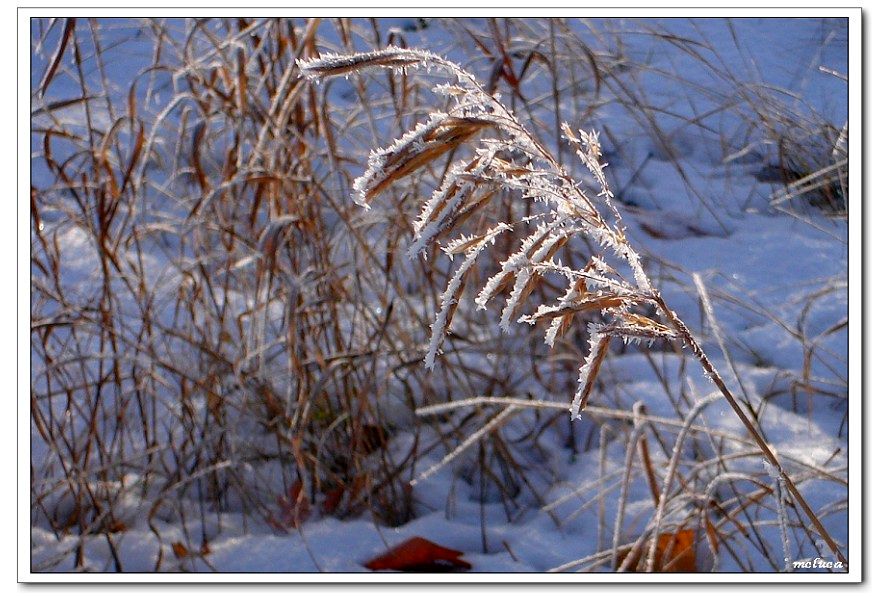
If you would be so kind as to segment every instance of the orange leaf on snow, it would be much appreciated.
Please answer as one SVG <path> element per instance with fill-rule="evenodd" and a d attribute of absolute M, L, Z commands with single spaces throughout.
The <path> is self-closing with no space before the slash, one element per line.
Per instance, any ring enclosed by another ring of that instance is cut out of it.
<path fill-rule="evenodd" d="M 659 535 L 656 553 L 656 567 L 658 571 L 677 573 L 692 573 L 697 572 L 695 541 L 695 529 L 681 529 L 674 533 L 663 533 Z M 637 570 L 641 562 L 645 564 L 646 554 L 641 551 L 635 552 L 634 564 L 620 570 L 627 571 Z M 620 565 L 626 559 L 628 553 L 627 549 L 621 552 L 619 557 Z"/>
<path fill-rule="evenodd" d="M 471 569 L 471 564 L 464 560 L 459 558 L 463 553 L 442 546 L 420 537 L 413 537 L 364 564 L 366 568 L 374 571 L 381 570 L 391 570 L 413 572 L 442 572 L 455 571 L 461 569 Z"/>
<path fill-rule="evenodd" d="M 179 542 L 174 542 L 172 545 L 172 549 L 175 555 L 178 559 L 182 559 L 189 556 L 189 551 L 183 543 Z"/>
<path fill-rule="evenodd" d="M 697 572 L 695 541 L 695 529 L 683 529 L 673 534 L 663 534 L 659 537 L 658 552 L 663 564 L 662 571 L 669 572 L 692 573 Z"/>

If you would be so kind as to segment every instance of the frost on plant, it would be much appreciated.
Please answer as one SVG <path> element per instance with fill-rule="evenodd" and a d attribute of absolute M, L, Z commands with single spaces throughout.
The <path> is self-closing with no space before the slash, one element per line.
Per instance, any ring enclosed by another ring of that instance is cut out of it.
<path fill-rule="evenodd" d="M 639 255 L 629 244 L 604 173 L 598 134 L 581 131 L 577 135 L 565 123 L 563 133 L 589 171 L 614 220 L 611 225 L 596 207 L 594 199 L 496 96 L 487 93 L 470 73 L 450 61 L 425 51 L 389 47 L 384 50 L 352 55 L 333 55 L 297 62 L 304 76 L 312 80 L 355 73 L 367 69 L 434 69 L 452 82 L 435 86 L 433 91 L 450 99 L 446 111 L 436 112 L 387 147 L 372 152 L 366 171 L 353 183 L 354 201 L 367 208 L 371 200 L 394 183 L 465 143 L 472 145 L 472 155 L 452 164 L 413 222 L 414 240 L 408 254 L 414 258 L 437 245 L 452 259 L 464 255 L 441 296 L 424 361 L 432 369 L 464 291 L 466 278 L 480 256 L 500 235 L 515 232 L 523 236 L 517 248 L 500 263 L 475 296 L 475 305 L 483 310 L 492 299 L 506 293 L 498 325 L 506 332 L 514 322 L 547 325 L 545 340 L 550 345 L 568 330 L 575 315 L 588 311 L 600 313 L 603 322 L 589 324 L 589 352 L 580 370 L 579 384 L 570 409 L 574 419 L 585 405 L 612 337 L 635 341 L 675 338 L 675 333 L 646 314 L 655 310 L 654 300 L 657 295 L 641 267 Z M 444 236 L 498 195 L 497 190 L 510 191 L 525 201 L 534 201 L 542 210 L 517 222 L 493 222 L 483 231 L 444 241 Z M 525 313 L 527 300 L 546 274 L 567 278 L 567 289 L 554 304 L 538 306 L 533 312 Z M 576 236 L 589 239 L 598 251 L 584 268 L 557 260 L 560 249 Z M 626 265 L 628 275 L 622 275 L 606 262 L 609 255 Z"/>

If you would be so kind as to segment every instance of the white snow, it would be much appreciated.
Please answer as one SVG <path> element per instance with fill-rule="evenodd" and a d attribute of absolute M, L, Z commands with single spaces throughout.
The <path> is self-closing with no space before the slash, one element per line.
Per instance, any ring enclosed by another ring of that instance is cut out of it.
<path fill-rule="evenodd" d="M 597 28 L 625 40 L 628 58 L 652 65 L 630 81 L 635 93 L 661 108 L 656 121 L 671 134 L 675 161 L 624 105 L 608 102 L 582 121 L 572 112 L 571 123 L 612 132 L 602 136 L 606 166 L 586 161 L 591 171 L 607 177 L 633 245 L 645 255 L 642 264 L 669 304 L 697 335 L 736 395 L 749 395 L 763 431 L 783 463 L 804 478 L 799 487 L 844 551 L 848 540 L 847 487 L 847 331 L 841 324 L 847 317 L 847 222 L 810 209 L 802 220 L 767 209 L 767 201 L 778 185 L 758 179 L 771 154 L 770 139 L 734 161 L 718 139 L 746 136 L 745 107 L 708 114 L 735 91 L 722 73 L 730 73 L 766 92 L 775 86 L 793 91 L 794 96 L 776 99 L 797 108 L 807 104 L 840 128 L 846 120 L 846 85 L 816 68 L 820 65 L 846 74 L 846 41 L 844 24 L 829 21 L 752 19 L 727 21 L 726 20 L 599 21 Z M 343 519 L 313 514 L 298 528 L 283 533 L 237 512 L 209 512 L 205 528 L 197 515 L 147 521 L 148 511 L 133 498 L 126 505 L 125 530 L 111 535 L 57 536 L 38 522 L 31 530 L 33 570 L 73 571 L 75 549 L 83 546 L 85 570 L 113 571 L 112 542 L 125 571 L 154 571 L 161 551 L 160 571 L 287 572 L 364 572 L 363 562 L 415 535 L 463 552 L 475 572 L 543 572 L 612 547 L 630 433 L 628 421 L 619 422 L 641 401 L 651 417 L 683 420 L 642 351 L 627 349 L 622 354 L 609 354 L 588 403 L 616 414 L 585 412 L 572 432 L 573 450 L 557 426 L 540 438 L 544 461 L 530 453 L 542 503 L 524 489 L 512 507 L 499 497 L 482 502 L 474 447 L 412 488 L 416 517 L 401 527 L 387 527 L 366 517 Z M 696 430 L 673 451 L 687 480 L 718 500 L 731 498 L 731 485 L 744 492 L 759 489 L 741 480 L 763 461 L 727 404 L 715 399 L 690 421 Z M 794 510 L 788 506 L 781 518 L 766 511 L 757 520 L 765 545 L 735 535 L 732 546 L 753 571 L 785 569 L 784 556 L 833 558 L 804 540 Z M 91 291 L 97 257 L 85 234 L 59 217 L 45 226 L 58 226 L 65 263 L 65 284 L 81 292 Z M 637 466 L 627 493 L 619 546 L 637 539 L 648 528 L 657 507 Z M 715 391 L 691 360 L 681 376 L 670 372 L 680 361 L 660 350 L 653 357 L 694 403 Z M 462 276 L 478 252 L 469 252 L 442 300 L 426 358 L 429 368 L 439 362 L 447 312 L 452 305 Z M 699 272 L 707 286 L 738 375 L 725 362 L 703 314 L 690 276 Z M 474 300 L 480 308 L 506 272 L 518 273 L 501 326 L 509 327 L 516 298 L 532 272 L 516 268 L 525 242 Z M 642 31 L 657 28 L 707 44 L 716 70 Z M 456 60 L 467 53 L 447 39 L 439 24 L 409 34 L 409 42 Z M 706 495 L 694 493 L 661 503 L 663 522 L 687 517 Z M 730 459 L 728 476 L 695 463 L 694 449 L 712 458 L 717 450 L 748 455 Z M 699 558 L 715 571 L 741 571 L 737 561 L 722 547 L 715 563 L 709 552 L 699 552 Z M 533 424 L 535 412 L 520 410 L 499 432 L 513 438 Z M 416 475 L 435 467 L 454 445 L 440 443 L 417 463 Z M 375 152 L 354 190 L 356 199 L 365 203 L 364 190 L 384 156 Z M 156 252 L 146 264 L 159 289 L 171 275 Z M 598 427 L 593 421 L 615 421 L 603 451 L 586 433 Z M 170 546 L 177 541 L 197 552 L 203 531 L 209 537 L 207 554 L 177 557 Z M 391 450 L 401 458 L 416 439 L 403 428 L 392 439 Z M 660 486 L 670 457 L 650 438 Z M 673 447 L 679 428 L 655 424 L 665 445 Z M 532 397 L 566 405 L 574 395 L 537 395 Z M 397 148 L 439 121 L 435 117 L 393 146 Z M 32 462 L 48 456 L 44 443 L 34 440 Z M 81 108 L 69 107 L 63 115 L 75 124 L 82 121 Z M 419 249 L 438 233 L 428 226 L 420 230 Z M 585 181 L 589 172 L 570 161 L 565 166 Z M 760 479 L 773 484 L 778 471 L 768 465 Z M 125 77 L 124 63 L 111 65 L 111 76 Z M 570 23 L 583 37 L 590 34 L 584 23 Z M 696 428 L 725 433 L 720 440 Z M 521 395 L 537 386 L 522 381 Z M 552 373 L 554 364 L 547 359 L 542 372 Z M 519 362 L 519 369 L 530 371 L 531 362 Z M 581 368 L 580 387 L 590 369 Z M 555 235 L 541 245 L 548 251 Z M 571 569 L 592 569 L 587 562 Z M 578 111 L 572 99 L 566 111 Z"/>

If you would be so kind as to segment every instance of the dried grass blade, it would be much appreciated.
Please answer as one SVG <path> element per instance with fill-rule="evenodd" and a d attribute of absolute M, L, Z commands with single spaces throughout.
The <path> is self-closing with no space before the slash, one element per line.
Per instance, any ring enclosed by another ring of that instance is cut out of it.
<path fill-rule="evenodd" d="M 405 143 L 399 150 L 386 156 L 383 166 L 383 170 L 365 190 L 364 199 L 368 202 L 387 188 L 390 184 L 403 178 L 440 157 L 465 142 L 482 129 L 492 125 L 492 123 L 472 118 L 456 118 L 450 117 L 434 129 L 426 131 L 418 143 Z"/>
<path fill-rule="evenodd" d="M 580 373 L 579 388 L 570 409 L 571 415 L 573 419 L 579 418 L 581 411 L 586 404 L 589 396 L 592 390 L 599 370 L 603 360 L 608 352 L 611 336 L 594 332 L 590 341 L 590 352 L 584 364 L 580 369 Z"/>
<path fill-rule="evenodd" d="M 66 48 L 75 29 L 76 18 L 67 18 L 57 47 L 42 79 L 39 86 L 39 95 L 41 99 L 44 95 L 54 77 L 64 55 Z"/>
<path fill-rule="evenodd" d="M 323 78 L 347 75 L 368 68 L 402 68 L 423 62 L 423 57 L 393 48 L 394 51 L 380 51 L 348 55 L 326 54 L 318 59 L 312 60 L 302 60 L 296 61 L 302 73 L 309 78 Z"/>

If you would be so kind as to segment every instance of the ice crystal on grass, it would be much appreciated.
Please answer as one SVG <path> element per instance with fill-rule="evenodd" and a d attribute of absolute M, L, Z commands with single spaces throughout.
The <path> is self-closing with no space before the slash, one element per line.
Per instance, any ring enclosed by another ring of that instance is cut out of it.
<path fill-rule="evenodd" d="M 449 327 L 463 289 L 463 282 L 467 274 L 475 263 L 477 258 L 484 248 L 495 241 L 497 236 L 511 229 L 508 224 L 501 223 L 490 230 L 471 246 L 466 252 L 465 258 L 460 267 L 456 270 L 440 298 L 440 310 L 431 328 L 431 336 L 428 350 L 424 360 L 427 367 L 432 370 L 435 365 L 435 358 L 439 352 L 442 341 Z"/>
<path fill-rule="evenodd" d="M 530 324 L 548 322 L 545 341 L 550 345 L 570 327 L 574 316 L 590 310 L 603 318 L 603 323 L 589 326 L 589 352 L 580 371 L 579 385 L 570 410 L 575 417 L 587 400 L 613 336 L 635 341 L 675 337 L 671 330 L 640 312 L 654 310 L 653 290 L 641 266 L 639 255 L 628 242 L 605 175 L 597 133 L 574 132 L 565 124 L 562 130 L 591 174 L 616 223 L 608 223 L 586 192 L 496 96 L 486 92 L 472 75 L 455 64 L 429 52 L 390 47 L 380 51 L 345 56 L 333 55 L 297 63 L 303 74 L 310 79 L 349 75 L 367 69 L 434 68 L 452 81 L 434 86 L 435 93 L 450 98 L 448 110 L 434 113 L 390 145 L 371 154 L 367 168 L 353 185 L 354 200 L 365 207 L 389 186 L 465 143 L 472 147 L 472 154 L 451 164 L 437 188 L 425 202 L 413 224 L 414 240 L 408 252 L 411 257 L 424 253 L 435 243 L 452 259 L 463 252 L 464 260 L 452 275 L 440 299 L 424 361 L 432 369 L 464 291 L 465 281 L 485 248 L 504 232 L 526 232 L 517 250 L 506 257 L 477 293 L 474 305 L 483 310 L 493 298 L 508 290 L 498 323 L 507 332 L 514 321 Z M 477 210 L 487 206 L 497 189 L 510 191 L 542 208 L 540 215 L 513 223 L 495 223 L 486 230 L 443 242 L 444 235 Z M 547 273 L 565 276 L 570 286 L 554 305 L 542 305 L 526 313 L 528 299 Z M 554 261 L 561 248 L 573 237 L 588 237 L 600 251 L 583 269 Z M 616 272 L 604 260 L 608 254 L 628 265 L 630 280 Z"/>

